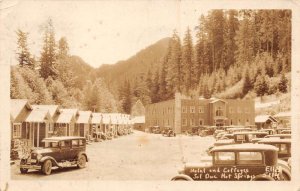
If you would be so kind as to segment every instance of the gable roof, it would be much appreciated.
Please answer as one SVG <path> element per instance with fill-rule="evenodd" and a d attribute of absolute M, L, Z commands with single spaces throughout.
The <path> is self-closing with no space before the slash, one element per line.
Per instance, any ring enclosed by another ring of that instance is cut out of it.
<path fill-rule="evenodd" d="M 100 113 L 92 113 L 92 119 L 91 123 L 94 124 L 100 124 L 102 119 L 102 114 Z"/>
<path fill-rule="evenodd" d="M 271 120 L 273 122 L 277 122 L 277 120 L 271 116 L 269 115 L 259 115 L 255 117 L 255 123 L 264 123 L 268 121 L 269 120 Z"/>
<path fill-rule="evenodd" d="M 92 112 L 90 111 L 80 111 L 78 112 L 79 114 L 78 118 L 76 122 L 77 123 L 89 123 L 91 120 Z"/>
<path fill-rule="evenodd" d="M 52 119 L 48 111 L 47 110 L 35 109 L 33 110 L 32 110 L 26 119 L 25 122 L 34 122 L 41 123 L 46 121 L 47 120 L 52 121 Z"/>
<path fill-rule="evenodd" d="M 209 103 L 215 103 L 220 101 L 226 103 L 227 103 L 227 102 L 221 99 L 215 99 Z"/>
<path fill-rule="evenodd" d="M 57 123 L 69 123 L 74 119 L 74 115 L 71 113 L 60 113 L 60 114 L 57 119 L 56 122 Z"/>
<path fill-rule="evenodd" d="M 35 109 L 41 109 L 48 110 L 50 115 L 52 116 L 50 117 L 54 117 L 55 114 L 59 112 L 60 106 L 58 105 L 32 105 L 32 108 Z"/>
<path fill-rule="evenodd" d="M 11 99 L 10 102 L 10 112 L 11 120 L 14 121 L 20 122 L 24 121 L 29 114 L 30 110 L 32 110 L 32 108 L 27 99 Z M 22 116 L 20 116 L 21 111 L 22 111 L 25 107 L 27 112 L 22 114 Z"/>
<path fill-rule="evenodd" d="M 70 113 L 74 115 L 74 117 L 79 114 L 79 110 L 77 109 L 60 109 L 60 112 L 63 113 Z"/>

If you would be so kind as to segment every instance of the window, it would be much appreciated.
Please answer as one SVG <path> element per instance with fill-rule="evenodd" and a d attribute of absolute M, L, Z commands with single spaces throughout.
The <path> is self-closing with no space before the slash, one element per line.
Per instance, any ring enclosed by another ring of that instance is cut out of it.
<path fill-rule="evenodd" d="M 215 164 L 231 164 L 229 165 L 235 164 L 235 153 L 233 152 L 216 152 L 214 156 L 215 156 Z"/>
<path fill-rule="evenodd" d="M 234 120 L 230 119 L 230 125 L 233 125 L 233 121 Z"/>
<path fill-rule="evenodd" d="M 20 138 L 21 136 L 21 123 L 19 124 L 14 124 L 13 127 L 13 138 Z"/>
<path fill-rule="evenodd" d="M 60 143 L 61 147 L 70 147 L 70 143 L 71 145 L 70 141 L 61 141 Z"/>
<path fill-rule="evenodd" d="M 72 146 L 78 146 L 78 140 L 72 140 Z"/>
<path fill-rule="evenodd" d="M 283 154 L 287 154 L 290 153 L 289 148 L 287 144 L 279 144 L 275 146 L 279 148 L 279 153 Z"/>
<path fill-rule="evenodd" d="M 195 113 L 195 106 L 190 106 L 190 113 Z"/>
<path fill-rule="evenodd" d="M 187 119 L 185 118 L 182 119 L 182 124 L 183 126 L 187 126 Z"/>
<path fill-rule="evenodd" d="M 187 113 L 187 108 L 188 107 L 184 106 L 182 108 L 182 113 Z"/>
<path fill-rule="evenodd" d="M 203 119 L 199 119 L 199 125 L 203 125 Z"/>
<path fill-rule="evenodd" d="M 244 138 L 246 138 L 244 134 L 237 134 L 236 137 L 236 141 L 240 142 L 245 141 L 247 140 Z"/>
<path fill-rule="evenodd" d="M 199 106 L 199 113 L 204 113 L 204 107 L 203 106 Z"/>
<path fill-rule="evenodd" d="M 239 152 L 238 159 L 238 164 L 248 164 L 246 165 L 253 164 L 262 164 L 262 156 L 261 152 Z"/>
<path fill-rule="evenodd" d="M 190 120 L 191 126 L 195 126 L 195 120 L 193 118 Z"/>
<path fill-rule="evenodd" d="M 49 122 L 48 127 L 48 131 L 49 133 L 53 132 L 54 129 L 53 124 L 52 126 Z"/>
<path fill-rule="evenodd" d="M 84 145 L 83 142 L 83 140 L 79 140 L 79 144 L 80 146 Z"/>
<path fill-rule="evenodd" d="M 216 110 L 216 116 L 223 116 L 223 109 L 220 107 L 219 106 Z"/>

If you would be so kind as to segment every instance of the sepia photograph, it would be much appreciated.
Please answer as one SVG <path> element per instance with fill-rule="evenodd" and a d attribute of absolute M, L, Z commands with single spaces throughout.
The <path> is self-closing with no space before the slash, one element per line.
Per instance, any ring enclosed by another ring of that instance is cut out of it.
<path fill-rule="evenodd" d="M 3 190 L 22 189 L 21 182 L 31 184 L 40 181 L 61 181 L 68 185 L 72 181 L 122 182 L 128 181 L 156 182 L 161 180 L 174 187 L 178 181 L 198 182 L 198 188 L 206 182 L 226 186 L 234 182 L 271 181 L 287 188 L 300 189 L 299 185 L 292 187 L 291 183 L 299 177 L 299 162 L 299 156 L 296 152 L 298 146 L 299 122 L 296 106 L 299 69 L 295 67 L 294 50 L 295 19 L 297 15 L 293 6 L 299 8 L 299 1 L 281 1 L 274 7 L 235 6 L 214 6 L 206 1 L 30 1 L 0 1 L 0 37 L 1 49 L 0 60 L 7 72 L 5 78 L 7 90 L 1 95 L 7 103 L 1 120 L 7 122 L 1 129 L 1 176 L 5 181 L 0 183 Z M 34 188 L 44 189 L 41 183 Z M 90 190 L 87 185 L 80 190 Z"/>

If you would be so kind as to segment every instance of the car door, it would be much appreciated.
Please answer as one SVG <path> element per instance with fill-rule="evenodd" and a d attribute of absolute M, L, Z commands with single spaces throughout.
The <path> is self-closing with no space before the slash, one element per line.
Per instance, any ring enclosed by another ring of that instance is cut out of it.
<path fill-rule="evenodd" d="M 71 145 L 71 140 L 62 140 L 64 141 L 60 141 L 60 156 L 58 157 L 59 161 L 63 161 L 68 160 L 70 159 Z"/>

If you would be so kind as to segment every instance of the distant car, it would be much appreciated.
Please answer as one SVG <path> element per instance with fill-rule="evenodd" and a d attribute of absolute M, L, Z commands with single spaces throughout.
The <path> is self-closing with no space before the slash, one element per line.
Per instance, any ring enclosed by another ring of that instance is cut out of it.
<path fill-rule="evenodd" d="M 46 145 L 41 148 L 32 149 L 29 155 L 21 159 L 20 164 L 20 171 L 22 174 L 27 173 L 29 169 L 41 170 L 45 175 L 50 175 L 53 167 L 63 168 L 65 167 L 76 166 L 79 168 L 84 168 L 88 159 L 86 152 L 86 138 L 82 137 L 74 137 L 68 136 L 70 137 L 57 137 L 45 138 L 42 142 Z"/>
<path fill-rule="evenodd" d="M 161 132 L 161 130 L 159 126 L 153 126 L 149 129 L 151 129 L 150 132 L 156 134 L 160 134 Z"/>
<path fill-rule="evenodd" d="M 278 158 L 283 160 L 288 161 L 291 156 L 291 139 L 284 139 L 270 138 L 266 138 L 259 141 L 257 142 L 260 144 L 267 144 L 275 146 L 279 149 L 278 154 Z"/>
<path fill-rule="evenodd" d="M 258 131 L 265 132 L 266 132 L 270 135 L 271 135 L 275 134 L 275 130 L 273 129 L 261 129 Z"/>
<path fill-rule="evenodd" d="M 183 169 L 178 172 L 180 173 L 170 180 L 177 181 L 230 181 L 261 180 L 265 181 L 278 180 L 291 180 L 291 172 L 288 163 L 277 158 L 279 149 L 271 145 L 257 144 L 248 143 L 250 144 L 242 144 L 228 145 L 216 147 L 211 150 L 212 160 L 203 162 L 190 164 L 186 163 Z"/>
<path fill-rule="evenodd" d="M 172 128 L 169 128 L 165 129 L 162 133 L 163 136 L 171 137 L 175 137 L 176 135 L 176 134 L 173 130 Z"/>
<path fill-rule="evenodd" d="M 264 138 L 274 138 L 287 139 L 291 139 L 291 134 L 274 134 L 272 135 L 268 135 Z"/>
<path fill-rule="evenodd" d="M 276 134 L 291 134 L 291 128 L 277 128 L 276 130 Z"/>

